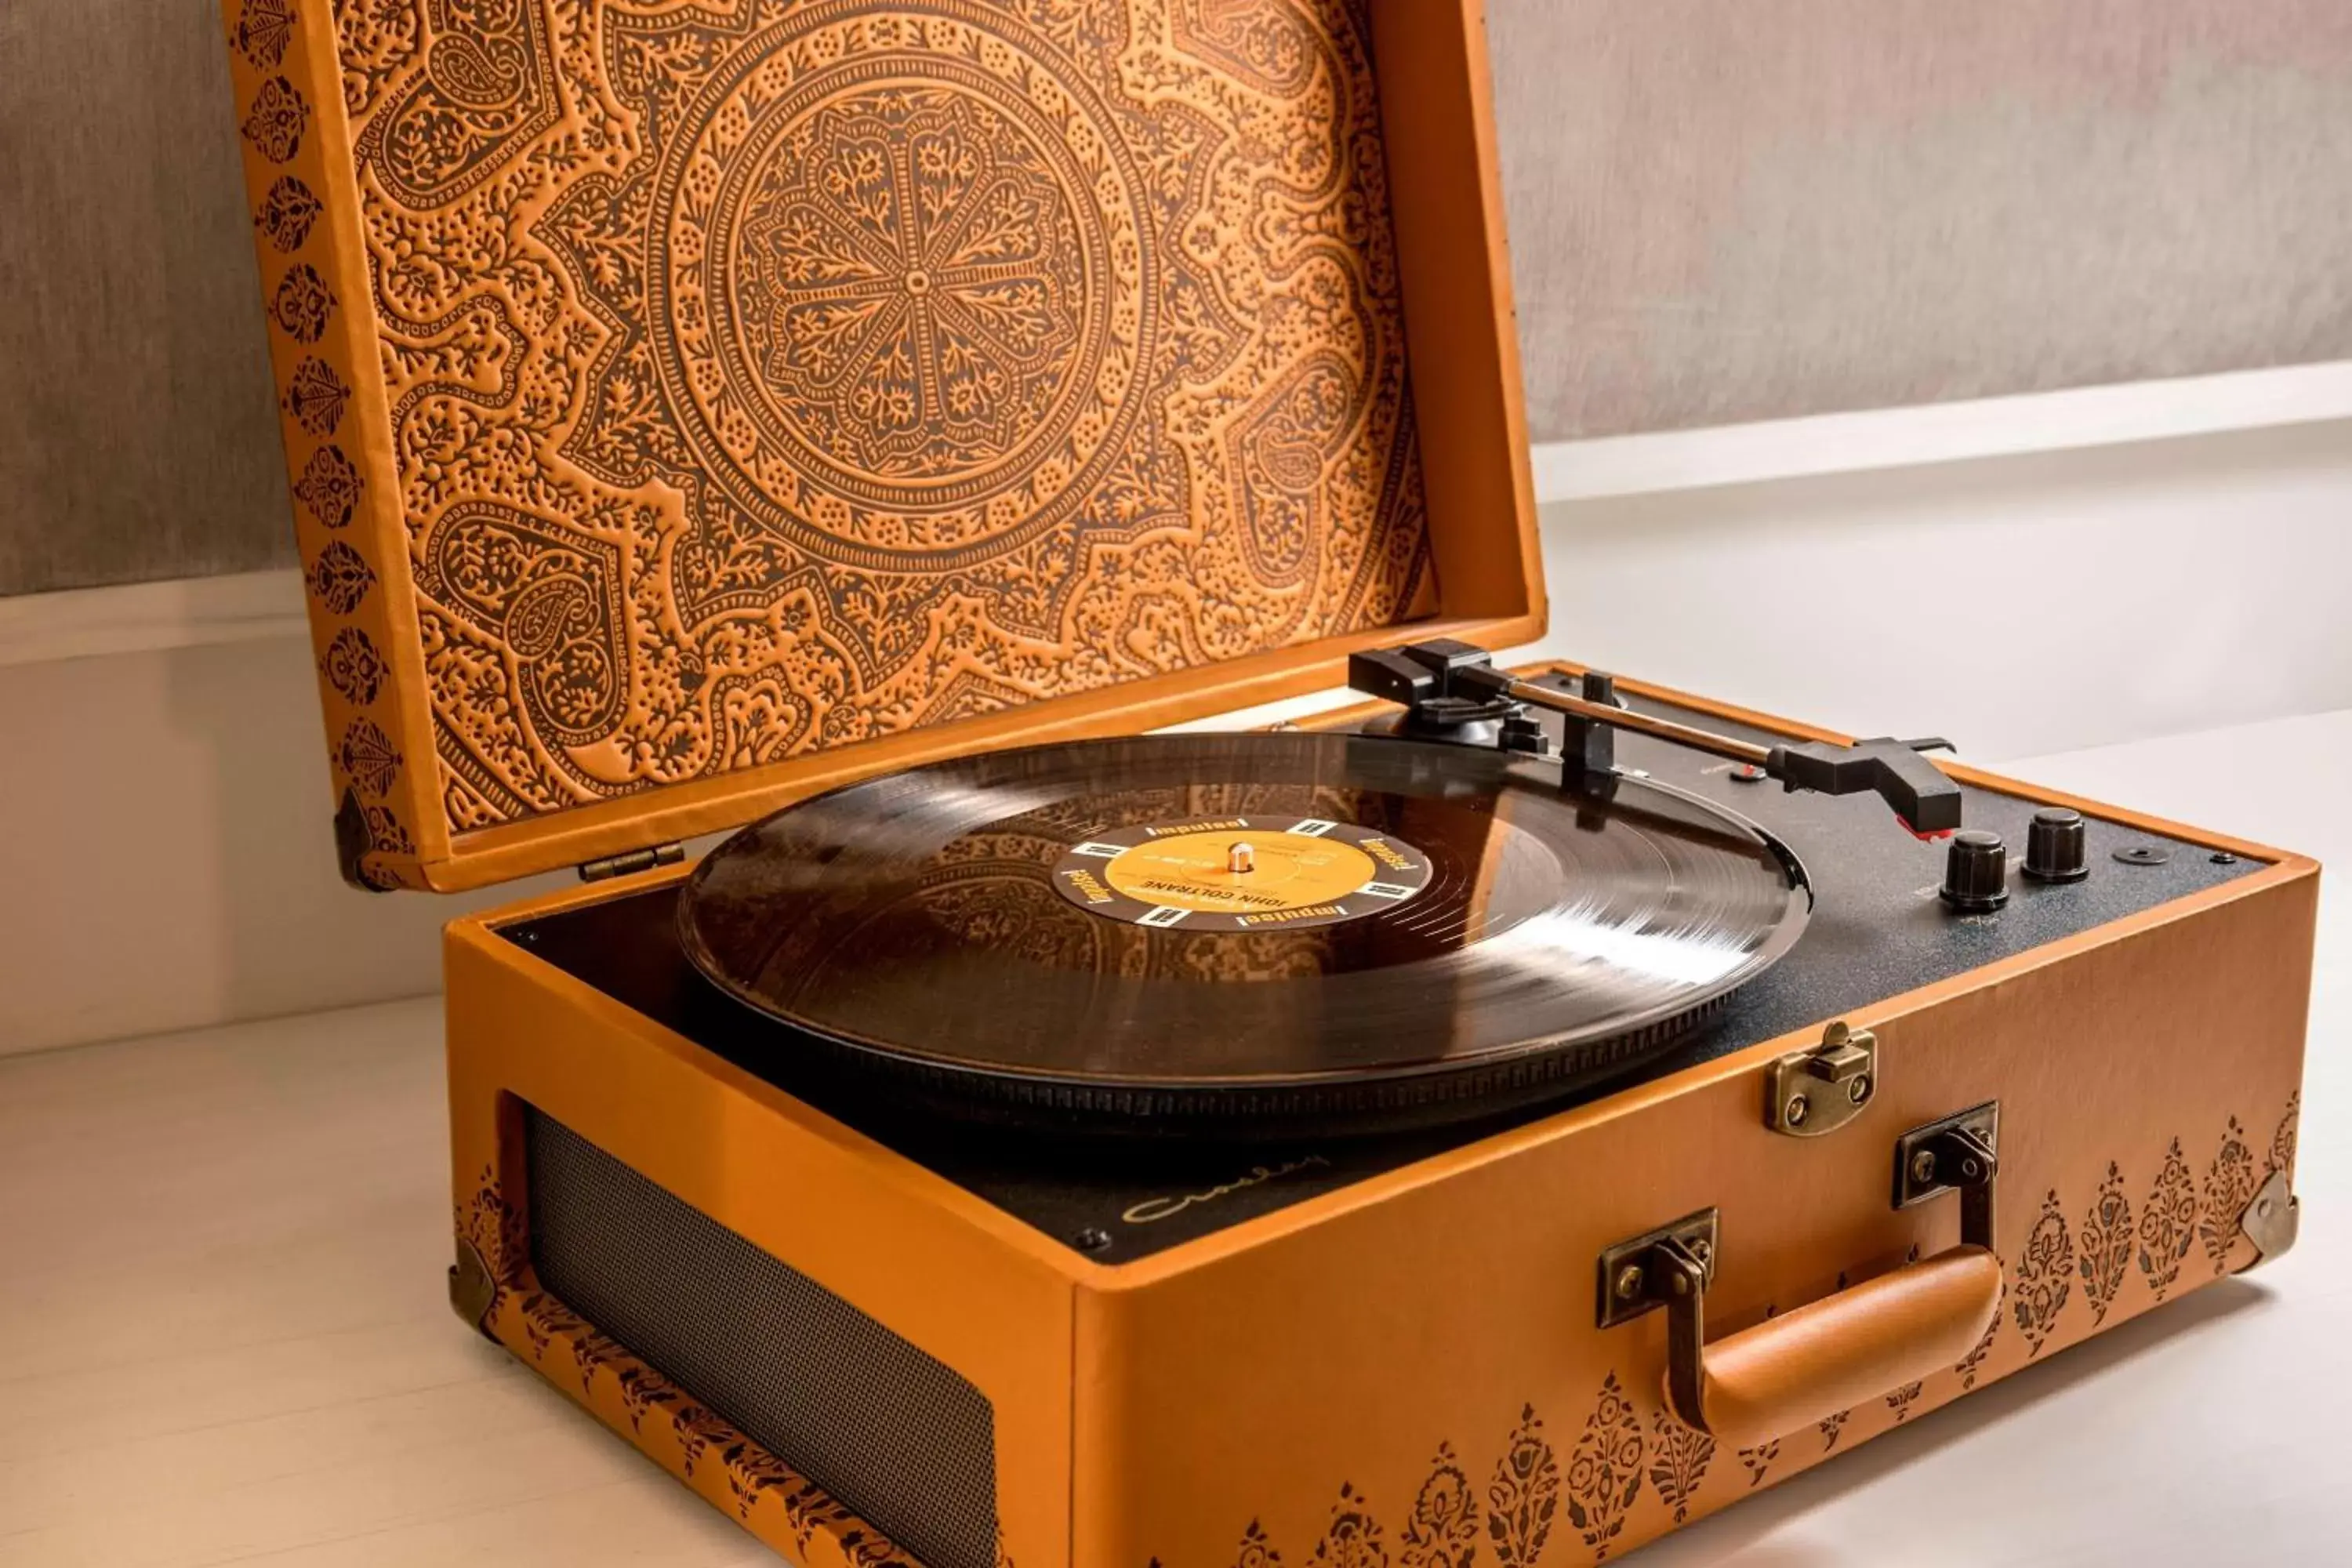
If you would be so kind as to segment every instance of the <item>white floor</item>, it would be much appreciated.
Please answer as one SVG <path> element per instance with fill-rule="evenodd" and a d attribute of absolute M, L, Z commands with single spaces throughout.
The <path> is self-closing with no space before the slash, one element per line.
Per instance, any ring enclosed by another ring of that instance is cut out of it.
<path fill-rule="evenodd" d="M 415 1002 L 0 1060 L 0 1565 L 392 1564 L 728 1564 L 773 1562 L 744 1535 L 450 1317 L 441 1294 L 449 1225 L 436 1002 Z M 2352 1063 L 2337 1044 L 2352 1021 L 2352 908 L 2338 887 L 2326 898 L 2298 1179 L 2305 1216 L 2297 1251 L 2247 1280 L 2224 1282 L 2011 1378 L 1647 1550 L 1641 1564 L 1800 1565 L 2352 1563 Z M 2010 772 L 2352 864 L 2352 711 L 2011 764 Z"/>

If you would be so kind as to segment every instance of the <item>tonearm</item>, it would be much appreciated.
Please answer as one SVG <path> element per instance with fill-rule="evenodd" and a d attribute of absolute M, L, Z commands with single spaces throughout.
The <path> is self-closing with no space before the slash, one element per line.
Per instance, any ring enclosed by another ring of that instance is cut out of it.
<path fill-rule="evenodd" d="M 1962 800 L 1960 789 L 1920 752 L 1948 746 L 1942 740 L 1905 741 L 1885 737 L 1843 744 L 1828 742 L 1759 744 L 1630 709 L 1616 698 L 1611 678 L 1597 671 L 1580 677 L 1581 696 L 1519 679 L 1493 666 L 1490 654 L 1466 644 L 1441 639 L 1351 655 L 1349 684 L 1354 689 L 1405 706 L 1404 734 L 1475 725 L 1480 738 L 1511 750 L 1548 751 L 1549 741 L 1522 710 L 1530 706 L 1560 714 L 1569 721 L 1562 765 L 1573 770 L 1605 771 L 1614 764 L 1611 732 L 1624 730 L 1725 758 L 1761 771 L 1790 790 L 1811 790 L 1833 796 L 1874 792 L 1890 805 L 1907 829 L 1919 836 L 1944 834 L 1961 826 Z"/>

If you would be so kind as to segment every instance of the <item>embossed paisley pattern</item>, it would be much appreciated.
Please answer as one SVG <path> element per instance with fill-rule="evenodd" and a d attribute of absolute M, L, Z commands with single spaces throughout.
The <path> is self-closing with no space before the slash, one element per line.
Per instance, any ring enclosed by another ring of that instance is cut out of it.
<path fill-rule="evenodd" d="M 285 77 L 273 77 L 262 84 L 241 127 L 244 135 L 270 163 L 284 163 L 296 155 L 308 127 L 310 114 L 308 103 Z"/>
<path fill-rule="evenodd" d="M 380 798 L 389 792 L 404 759 L 391 739 L 372 721 L 362 719 L 354 721 L 343 734 L 339 749 L 339 759 L 346 774 L 361 791 Z"/>
<path fill-rule="evenodd" d="M 1570 1522 L 1581 1532 L 1585 1544 L 1602 1557 L 1622 1531 L 1624 1513 L 1641 1486 L 1645 1448 L 1642 1423 L 1613 1373 L 1606 1377 L 1597 1403 L 1572 1450 L 1566 1479 L 1565 1504 Z"/>
<path fill-rule="evenodd" d="M 2299 1122 L 2300 1092 L 2290 1098 L 2287 1109 L 2273 1135 L 2269 1150 L 2265 1175 L 2281 1171 L 2292 1173 L 2296 1152 Z"/>
<path fill-rule="evenodd" d="M 2174 1139 L 2168 1150 L 2167 1159 L 2139 1215 L 2137 1262 L 2157 1300 L 2161 1300 L 2176 1279 L 2194 1243 L 2198 1212 L 2197 1196 L 2178 1139 Z"/>
<path fill-rule="evenodd" d="M 307 264 L 299 264 L 285 273 L 269 306 L 273 321 L 293 341 L 305 344 L 315 342 L 323 334 L 336 300 L 317 272 Z"/>
<path fill-rule="evenodd" d="M 2029 1343 L 2029 1359 L 2038 1355 L 2048 1341 L 2071 1294 L 2074 1252 L 2058 1193 L 2050 1190 L 2029 1234 L 2018 1264 L 2011 1308 L 2016 1324 Z"/>
<path fill-rule="evenodd" d="M 347 627 L 334 635 L 321 661 L 322 671 L 329 683 L 351 703 L 363 707 L 373 700 L 386 675 L 383 660 L 365 633 L 355 627 Z"/>
<path fill-rule="evenodd" d="M 2258 1185 L 2252 1154 L 2244 1142 L 2244 1131 L 2234 1117 L 2229 1120 L 2224 1139 L 2205 1179 L 2199 1231 L 2216 1277 L 2228 1271 L 2231 1256 L 2241 1236 L 2241 1220 Z"/>
<path fill-rule="evenodd" d="M 1527 1405 L 1496 1468 L 1487 1493 L 1487 1529 L 1496 1557 L 1503 1568 L 1534 1568 L 1549 1538 L 1559 1502 L 1560 1479 L 1557 1458 L 1532 1405 Z"/>
<path fill-rule="evenodd" d="M 1682 1425 L 1662 1409 L 1654 1418 L 1653 1462 L 1647 1475 L 1662 1500 L 1674 1510 L 1675 1521 L 1679 1524 L 1687 1519 L 1689 1504 L 1705 1477 L 1717 1446 L 1713 1438 Z"/>
<path fill-rule="evenodd" d="M 363 483 L 354 466 L 338 447 L 323 446 L 310 456 L 293 489 L 295 498 L 322 527 L 332 530 L 343 528 L 350 522 Z"/>
<path fill-rule="evenodd" d="M 284 408 L 296 423 L 312 437 L 322 438 L 334 433 L 341 420 L 350 397 L 350 389 L 329 364 L 317 358 L 306 358 L 297 367 L 285 396 Z"/>
<path fill-rule="evenodd" d="M 1477 1551 L 1479 1519 L 1478 1503 L 1469 1478 L 1448 1444 L 1441 1444 L 1427 1479 L 1418 1491 L 1402 1533 L 1402 1568 L 1470 1568 Z"/>
<path fill-rule="evenodd" d="M 311 565 L 305 581 L 310 595 L 335 616 L 349 616 L 356 609 L 375 581 L 374 574 L 357 552 L 339 540 L 330 542 Z"/>
<path fill-rule="evenodd" d="M 274 70 L 282 60 L 291 34 L 295 15 L 289 0 L 244 0 L 234 33 L 234 41 L 237 48 L 257 67 Z"/>
<path fill-rule="evenodd" d="M 289 175 L 276 179 L 256 214 L 255 224 L 276 251 L 287 255 L 298 250 L 306 241 L 322 208 L 315 196 L 301 181 Z"/>
<path fill-rule="evenodd" d="M 1365 0 L 1095 5 L 1066 0 L 738 0 L 723 5 L 545 5 L 516 0 L 406 0 L 332 8 L 371 300 L 350 300 L 352 271 L 299 266 L 272 283 L 280 331 L 305 344 L 353 315 L 373 322 L 394 468 L 381 473 L 407 522 L 445 818 L 466 831 L 1412 616 L 1432 602 Z M 296 367 L 285 405 L 301 430 L 341 449 L 314 458 L 297 493 L 320 522 L 349 520 L 361 489 L 346 376 L 319 359 Z M 310 132 L 311 106 L 275 76 L 257 83 L 245 129 L 262 155 L 284 163 Z M 270 247 L 292 255 L 318 222 L 317 198 L 289 174 L 256 215 Z M 285 0 L 252 0 L 253 48 L 272 48 Z"/>
<path fill-rule="evenodd" d="M 2093 1311 L 2095 1326 L 2103 1322 L 2129 1273 L 2135 1232 L 2134 1216 L 2118 1165 L 2111 1162 L 2097 1196 L 2084 1221 L 2077 1239 L 2077 1269 Z"/>
<path fill-rule="evenodd" d="M 1381 1528 L 1372 1516 L 1364 1500 L 1350 1485 L 1343 1484 L 1329 1523 L 1310 1561 L 1320 1568 L 1388 1568 L 1389 1559 L 1383 1543 Z"/>

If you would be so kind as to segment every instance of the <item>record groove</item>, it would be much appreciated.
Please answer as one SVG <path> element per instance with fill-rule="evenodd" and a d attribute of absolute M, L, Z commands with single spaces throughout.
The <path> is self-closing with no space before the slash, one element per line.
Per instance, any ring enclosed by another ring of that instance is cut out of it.
<path fill-rule="evenodd" d="M 1717 805 L 1641 779 L 1618 778 L 1608 801 L 1561 790 L 1558 764 L 1493 751 L 1356 734 L 1163 735 L 982 754 L 854 784 L 751 826 L 702 862 L 680 903 L 680 936 L 696 966 L 734 998 L 800 1028 L 828 1067 L 884 1075 L 932 1110 L 1069 1131 L 1244 1138 L 1372 1131 L 1497 1112 L 1595 1083 L 1668 1050 L 1794 942 L 1811 907 L 1801 868 L 1762 832 Z"/>

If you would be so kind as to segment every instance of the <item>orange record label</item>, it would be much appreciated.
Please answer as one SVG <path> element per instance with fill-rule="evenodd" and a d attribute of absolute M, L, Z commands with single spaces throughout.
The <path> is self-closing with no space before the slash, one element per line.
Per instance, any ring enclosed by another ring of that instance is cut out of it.
<path fill-rule="evenodd" d="M 1351 824 L 1290 816 L 1239 816 L 1129 826 L 1072 847 L 1056 866 L 1053 883 L 1065 899 L 1097 914 L 1150 927 L 1224 931 L 1297 928 L 1335 923 L 1396 906 L 1420 893 L 1430 879 L 1430 861 L 1419 850 L 1390 836 Z"/>

